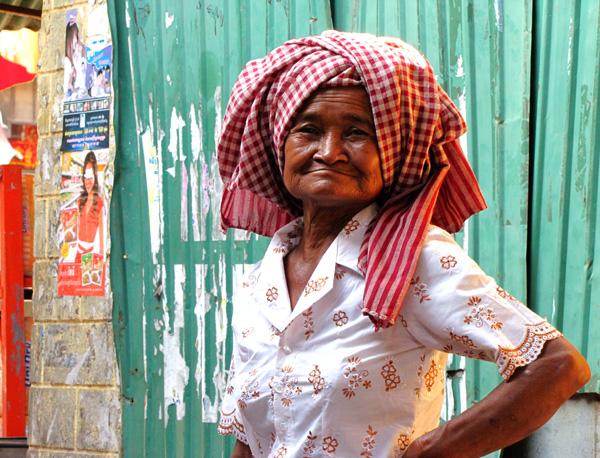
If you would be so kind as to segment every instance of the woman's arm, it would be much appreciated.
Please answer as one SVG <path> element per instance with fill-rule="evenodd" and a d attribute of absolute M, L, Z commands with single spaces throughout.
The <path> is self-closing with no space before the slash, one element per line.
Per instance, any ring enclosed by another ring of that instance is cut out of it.
<path fill-rule="evenodd" d="M 230 458 L 253 458 L 253 456 L 249 446 L 238 440 L 237 440 L 233 450 Z"/>
<path fill-rule="evenodd" d="M 502 383 L 481 401 L 458 416 L 414 441 L 402 458 L 426 458 L 430 457 L 461 458 L 480 457 L 525 438 L 549 420 L 562 404 L 581 388 L 590 378 L 590 369 L 584 358 L 566 339 L 561 337 L 545 343 L 544 347 L 539 357 L 527 366 L 517 369 L 508 381 Z"/>

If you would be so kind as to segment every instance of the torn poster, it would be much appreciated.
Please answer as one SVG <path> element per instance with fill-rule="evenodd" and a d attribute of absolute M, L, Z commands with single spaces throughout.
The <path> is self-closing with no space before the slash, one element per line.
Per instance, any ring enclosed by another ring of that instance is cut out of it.
<path fill-rule="evenodd" d="M 61 150 L 65 152 L 107 148 L 109 144 L 111 75 L 112 47 L 107 36 L 100 33 L 96 33 L 89 37 L 87 45 L 82 38 L 82 31 L 77 20 L 77 9 L 67 10 L 64 66 L 63 133 Z"/>

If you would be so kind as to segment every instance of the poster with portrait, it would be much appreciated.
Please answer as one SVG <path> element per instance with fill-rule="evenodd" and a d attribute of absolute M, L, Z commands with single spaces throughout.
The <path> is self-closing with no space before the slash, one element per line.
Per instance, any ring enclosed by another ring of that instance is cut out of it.
<path fill-rule="evenodd" d="M 108 149 L 62 153 L 62 171 L 60 217 L 60 252 L 58 276 L 58 295 L 97 296 L 104 296 L 106 251 L 107 219 L 106 197 L 104 191 L 104 173 L 108 156 Z"/>
<path fill-rule="evenodd" d="M 83 35 L 85 27 L 77 21 L 78 9 L 67 10 L 66 19 L 64 68 L 63 99 L 63 134 L 61 150 L 65 152 L 107 148 L 109 144 L 111 75 L 112 67 L 112 44 L 109 43 L 108 32 L 98 28 L 91 16 L 85 26 L 89 35 L 86 40 Z"/>

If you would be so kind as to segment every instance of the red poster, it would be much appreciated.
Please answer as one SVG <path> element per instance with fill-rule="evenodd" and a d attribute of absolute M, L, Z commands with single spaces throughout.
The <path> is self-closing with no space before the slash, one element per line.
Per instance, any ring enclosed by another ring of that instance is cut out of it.
<path fill-rule="evenodd" d="M 104 169 L 106 164 L 108 150 L 63 153 L 61 207 L 60 217 L 61 243 L 58 277 L 58 295 L 104 296 L 107 223 L 107 217 L 103 186 Z"/>

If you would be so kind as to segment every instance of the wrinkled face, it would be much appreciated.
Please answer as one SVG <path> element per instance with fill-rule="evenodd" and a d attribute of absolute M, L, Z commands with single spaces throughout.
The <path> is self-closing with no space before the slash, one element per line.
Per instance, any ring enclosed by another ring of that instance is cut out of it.
<path fill-rule="evenodd" d="M 85 188 L 89 195 L 90 193 L 91 195 L 93 188 L 95 179 L 94 178 L 94 172 L 92 164 L 88 163 L 85 169 L 84 176 L 84 184 Z"/>
<path fill-rule="evenodd" d="M 352 209 L 358 212 L 376 200 L 383 188 L 383 182 L 375 127 L 368 94 L 363 87 L 321 88 L 309 98 L 295 119 L 284 144 L 285 165 L 283 178 L 285 186 L 291 194 L 302 201 L 305 208 L 307 204 L 324 207 Z"/>

